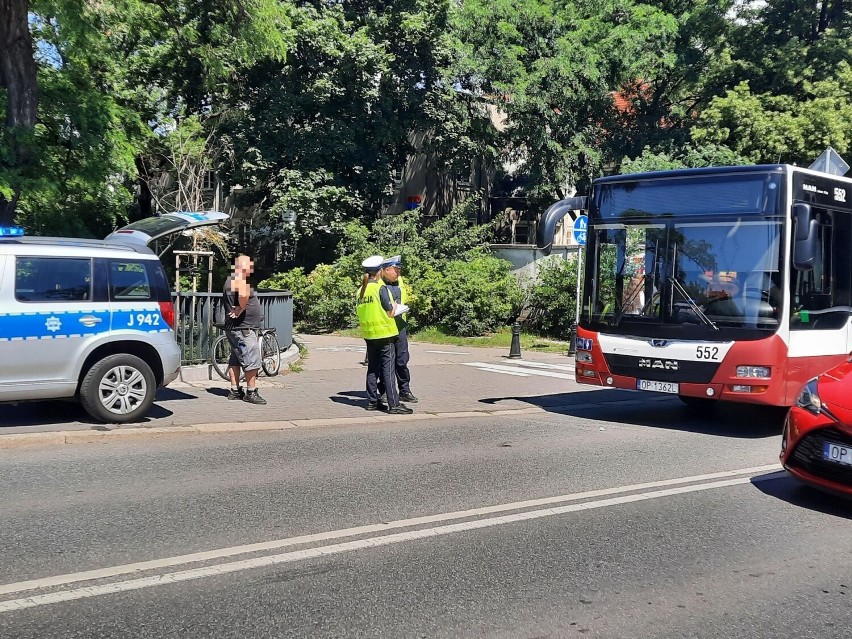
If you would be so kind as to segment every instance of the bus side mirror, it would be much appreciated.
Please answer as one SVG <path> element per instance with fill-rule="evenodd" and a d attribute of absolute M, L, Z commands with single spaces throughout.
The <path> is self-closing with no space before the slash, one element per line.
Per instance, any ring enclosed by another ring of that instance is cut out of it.
<path fill-rule="evenodd" d="M 811 207 L 804 203 L 795 203 L 792 208 L 793 217 L 796 221 L 793 250 L 793 265 L 795 269 L 802 271 L 809 271 L 813 269 L 816 261 L 818 246 L 818 230 L 819 224 L 817 220 L 812 218 Z"/>

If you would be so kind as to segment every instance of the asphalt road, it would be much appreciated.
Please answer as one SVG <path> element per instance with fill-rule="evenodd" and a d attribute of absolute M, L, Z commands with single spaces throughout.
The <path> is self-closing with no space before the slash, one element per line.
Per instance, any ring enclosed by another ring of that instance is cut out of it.
<path fill-rule="evenodd" d="M 846 637 L 852 622 L 852 506 L 800 487 L 776 470 L 781 414 L 756 408 L 723 407 L 714 415 L 689 414 L 676 399 L 602 394 L 601 403 L 532 416 L 434 420 L 142 442 L 0 451 L 0 637 L 522 637 L 798 637 Z"/>

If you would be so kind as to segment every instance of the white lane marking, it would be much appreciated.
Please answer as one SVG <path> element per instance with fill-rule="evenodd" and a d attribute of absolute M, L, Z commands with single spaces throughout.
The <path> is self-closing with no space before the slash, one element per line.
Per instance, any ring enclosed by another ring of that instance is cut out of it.
<path fill-rule="evenodd" d="M 479 362 L 472 363 L 465 363 L 462 365 L 471 366 L 484 371 L 508 374 L 517 374 L 520 372 L 525 375 L 531 375 L 557 378 L 561 379 L 574 380 L 576 376 L 563 373 L 533 369 L 529 369 L 519 370 L 517 367 Z"/>
<path fill-rule="evenodd" d="M 524 372 L 519 370 L 518 371 L 506 370 L 495 370 L 491 368 L 483 367 L 479 366 L 475 366 L 476 369 L 481 371 L 497 373 L 513 376 L 530 377 L 531 373 Z M 464 364 L 467 365 L 472 365 L 470 364 Z"/>
<path fill-rule="evenodd" d="M 576 368 L 572 365 L 556 364 L 536 362 L 524 361 L 517 360 L 512 362 L 513 365 L 521 367 L 528 367 L 549 370 L 566 371 L 573 374 Z"/>
<path fill-rule="evenodd" d="M 749 483 L 753 477 L 745 476 L 735 478 L 622 496 L 471 521 L 381 536 L 215 565 L 100 585 L 72 589 L 0 602 L 0 613 L 19 610 L 56 603 L 75 600 L 222 575 L 253 569 L 416 540 L 467 531 L 487 528 L 558 515 L 619 505 Z M 777 465 L 763 468 L 777 469 Z"/>
<path fill-rule="evenodd" d="M 312 350 L 327 352 L 366 352 L 366 346 L 356 346 L 352 346 L 330 347 L 317 347 Z"/>
<path fill-rule="evenodd" d="M 451 351 L 433 350 L 427 350 L 424 352 L 436 354 L 459 355 L 470 355 L 470 352 Z"/>
<path fill-rule="evenodd" d="M 0 586 L 0 595 L 14 594 L 25 591 L 118 576 L 126 574 L 230 557 L 291 546 L 409 527 L 541 506 L 695 482 L 708 481 L 741 475 L 761 473 L 779 469 L 778 464 L 769 465 L 623 486 L 482 507 L 463 511 L 458 511 L 399 520 L 289 538 L 256 543 L 93 570 L 7 584 Z"/>

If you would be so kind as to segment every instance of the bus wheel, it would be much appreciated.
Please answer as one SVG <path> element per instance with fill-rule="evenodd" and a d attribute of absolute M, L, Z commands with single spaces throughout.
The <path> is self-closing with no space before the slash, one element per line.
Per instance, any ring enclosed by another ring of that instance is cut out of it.
<path fill-rule="evenodd" d="M 688 407 L 692 409 L 713 410 L 718 404 L 718 400 L 708 398 L 688 396 L 683 396 L 679 395 L 678 398 Z"/>

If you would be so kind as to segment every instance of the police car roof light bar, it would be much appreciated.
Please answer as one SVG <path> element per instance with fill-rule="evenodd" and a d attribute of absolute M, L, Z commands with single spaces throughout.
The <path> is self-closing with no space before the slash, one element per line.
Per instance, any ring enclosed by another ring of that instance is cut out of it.
<path fill-rule="evenodd" d="M 24 235 L 24 231 L 23 227 L 4 227 L 0 226 L 0 237 L 15 237 Z"/>

